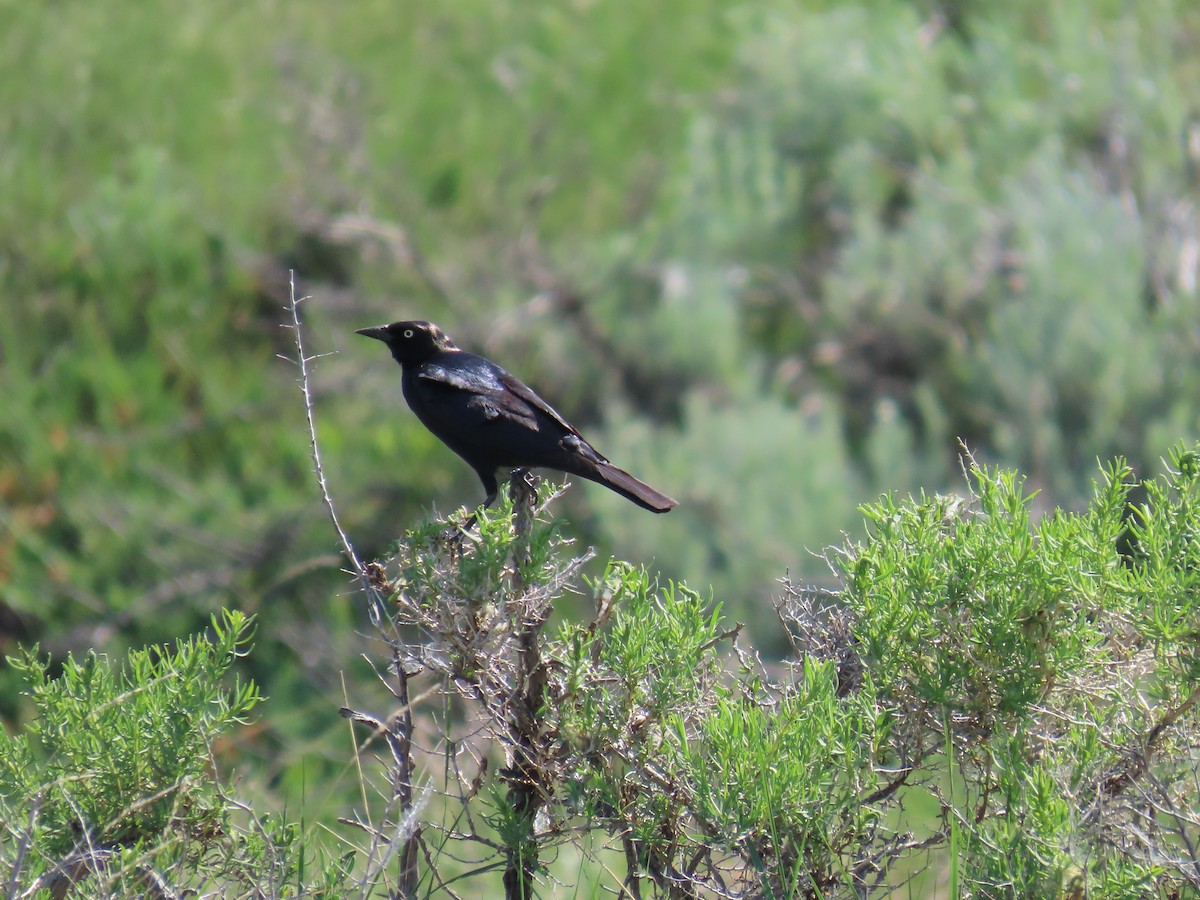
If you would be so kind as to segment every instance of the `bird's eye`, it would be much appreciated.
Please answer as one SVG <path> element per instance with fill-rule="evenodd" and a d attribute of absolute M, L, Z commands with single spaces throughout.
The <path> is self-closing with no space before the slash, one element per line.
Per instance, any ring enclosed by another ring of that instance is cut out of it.
<path fill-rule="evenodd" d="M 404 338 L 409 339 L 414 336 L 414 329 L 405 329 L 404 334 Z"/>

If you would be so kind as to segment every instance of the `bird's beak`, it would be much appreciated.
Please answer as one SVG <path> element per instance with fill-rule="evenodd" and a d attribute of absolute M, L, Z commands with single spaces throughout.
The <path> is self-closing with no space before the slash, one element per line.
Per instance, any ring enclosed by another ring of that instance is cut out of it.
<path fill-rule="evenodd" d="M 386 325 L 366 328 L 356 330 L 356 333 L 362 335 L 382 341 L 387 342 L 388 336 Z"/>

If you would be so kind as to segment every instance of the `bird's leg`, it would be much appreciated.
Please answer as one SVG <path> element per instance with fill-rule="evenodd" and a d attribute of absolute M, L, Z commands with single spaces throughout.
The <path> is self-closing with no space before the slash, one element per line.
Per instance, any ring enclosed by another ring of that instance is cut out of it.
<path fill-rule="evenodd" d="M 498 497 L 499 487 L 494 471 L 490 471 L 475 469 L 486 492 L 486 496 L 481 508 L 491 508 Z M 471 515 L 462 526 L 462 531 L 467 531 L 476 525 L 478 518 L 478 512 Z"/>
<path fill-rule="evenodd" d="M 495 502 L 497 498 L 499 489 L 498 483 L 494 471 L 490 472 L 477 471 L 478 474 L 487 494 L 484 503 L 482 504 L 483 508 L 490 508 Z"/>

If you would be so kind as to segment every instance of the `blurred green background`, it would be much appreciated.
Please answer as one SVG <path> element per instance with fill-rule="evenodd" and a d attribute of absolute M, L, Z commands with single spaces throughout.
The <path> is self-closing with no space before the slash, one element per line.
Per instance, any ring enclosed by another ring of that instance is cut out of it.
<path fill-rule="evenodd" d="M 226 757 L 277 803 L 319 811 L 353 804 L 349 743 L 335 710 L 383 696 L 359 655 L 372 653 L 311 473 L 308 441 L 285 322 L 288 270 L 297 272 L 311 352 L 322 353 L 314 383 L 322 448 L 339 513 L 362 555 L 377 555 L 420 517 L 482 499 L 475 474 L 420 427 L 401 400 L 399 367 L 353 329 L 401 318 L 428 318 L 533 384 L 610 458 L 681 501 L 669 516 L 653 516 L 593 485 L 577 483 L 555 510 L 578 540 L 711 592 L 770 655 L 784 650 L 771 605 L 776 578 L 828 579 L 821 552 L 862 528 L 857 506 L 882 492 L 960 489 L 959 439 L 982 460 L 1021 467 L 1043 508 L 1080 504 L 1102 458 L 1123 452 L 1141 474 L 1155 473 L 1170 443 L 1197 440 L 1200 405 L 1200 7 L 1189 0 L 816 2 L 455 0 L 449 3 L 0 1 L 0 654 L 36 642 L 56 656 L 90 647 L 113 652 L 190 633 L 223 605 L 258 614 L 260 635 L 247 667 L 271 698 Z M 0 717 L 19 721 L 23 709 L 0 668 Z"/>

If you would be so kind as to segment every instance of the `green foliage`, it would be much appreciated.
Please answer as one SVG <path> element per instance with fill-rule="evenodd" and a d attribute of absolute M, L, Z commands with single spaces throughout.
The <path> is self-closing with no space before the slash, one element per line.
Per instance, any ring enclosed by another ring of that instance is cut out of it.
<path fill-rule="evenodd" d="M 856 633 L 884 691 L 900 705 L 927 704 L 988 733 L 1019 720 L 1043 696 L 1053 678 L 1083 663 L 1088 649 L 1102 638 L 1092 612 L 1104 602 L 1097 590 L 1119 565 L 1116 541 L 1121 531 L 1130 473 L 1122 466 L 1111 467 L 1093 505 L 1078 517 L 1059 512 L 1031 526 L 1028 498 L 1016 473 L 972 466 L 970 473 L 975 503 L 967 509 L 961 497 L 940 496 L 899 504 L 892 496 L 863 508 L 871 537 L 846 567 L 846 593 L 857 615 Z"/>
<path fill-rule="evenodd" d="M 548 711 L 555 730 L 574 755 L 571 767 L 578 775 L 567 784 L 567 802 L 584 815 L 610 821 L 615 834 L 626 827 L 637 841 L 653 843 L 666 822 L 675 823 L 666 831 L 678 830 L 686 812 L 668 792 L 640 790 L 650 770 L 671 783 L 690 783 L 688 767 L 665 748 L 680 720 L 692 720 L 706 705 L 719 675 L 720 608 L 713 608 L 684 586 L 671 583 L 660 589 L 645 570 L 612 562 L 594 586 L 600 610 L 599 620 L 588 624 L 567 623 L 550 648 L 561 670 Z"/>
<path fill-rule="evenodd" d="M 632 721 L 664 723 L 674 711 L 695 705 L 711 686 L 719 673 L 719 659 L 713 651 L 720 639 L 720 607 L 707 602 L 681 584 L 670 583 L 660 589 L 645 570 L 612 561 L 593 585 L 599 604 L 612 614 L 601 637 L 594 624 L 566 623 L 555 643 L 563 648 L 561 705 L 557 711 L 560 731 L 580 741 L 614 746 Z"/>
<path fill-rule="evenodd" d="M 261 697 L 255 684 L 236 679 L 230 688 L 223 685 L 235 660 L 249 652 L 252 622 L 240 613 L 227 612 L 212 621 L 212 638 L 179 640 L 173 648 L 134 650 L 122 665 L 90 652 L 81 662 L 69 657 L 56 676 L 35 649 L 8 661 L 21 675 L 37 716 L 16 735 L 0 731 L 0 818 L 7 824 L 0 842 L 0 864 L 10 887 L 49 888 L 56 897 L 63 883 L 90 883 L 99 896 L 129 896 L 152 891 L 153 881 L 170 875 L 171 882 L 215 879 L 229 883 L 232 896 L 242 896 L 256 884 L 297 885 L 305 850 L 294 827 L 266 819 L 251 830 L 238 823 L 238 806 L 213 776 L 213 745 L 237 725 L 245 724 Z M 319 874 L 330 886 L 346 875 L 344 860 Z"/>
<path fill-rule="evenodd" d="M 941 801 L 954 811 L 956 866 L 979 896 L 1049 896 L 1076 880 L 1095 898 L 1195 888 L 1191 837 L 1200 811 L 1194 754 L 1200 701 L 1196 649 L 1195 535 L 1200 524 L 1197 449 L 1173 448 L 1166 476 L 1137 485 L 1123 460 L 1106 467 L 1089 508 L 1079 514 L 1056 510 L 1033 524 L 1022 480 L 1012 471 L 970 465 L 970 498 L 936 496 L 898 502 L 891 496 L 865 508 L 870 537 L 839 561 L 847 583 L 839 596 L 852 622 L 843 648 L 862 664 L 890 724 L 886 756 L 912 771 L 911 784 L 933 776 L 949 756 L 952 776 Z M 1133 504 L 1135 489 L 1146 499 Z"/>
<path fill-rule="evenodd" d="M 377 624 L 407 682 L 395 698 L 440 696 L 422 742 L 446 759 L 427 771 L 449 799 L 422 815 L 423 840 L 430 851 L 420 883 L 434 885 L 505 869 L 506 886 L 518 859 L 534 879 L 550 877 L 551 861 L 569 843 L 587 855 L 623 855 L 626 889 L 668 896 L 677 883 L 758 885 L 772 895 L 810 894 L 882 881 L 899 853 L 885 817 L 897 798 L 875 766 L 888 741 L 886 717 L 868 683 L 850 693 L 837 665 L 808 658 L 782 683 L 770 679 L 751 655 L 730 656 L 727 648 L 741 627 L 725 630 L 720 607 L 675 582 L 660 583 L 643 568 L 612 560 L 590 584 L 596 611 L 584 622 L 565 620 L 554 633 L 543 633 L 550 611 L 570 590 L 581 564 L 541 508 L 526 526 L 507 498 L 493 510 L 480 510 L 477 530 L 435 521 L 411 531 L 375 576 L 393 597 Z M 394 807 L 395 773 L 380 782 L 385 808 L 374 833 L 390 835 L 406 810 Z M 502 752 L 502 767 L 486 762 Z"/>
<path fill-rule="evenodd" d="M 0 195 L 0 291 L 10 300 L 0 321 L 0 651 L 37 642 L 60 664 L 94 644 L 111 654 L 198 630 L 221 604 L 257 612 L 262 636 L 246 668 L 278 701 L 240 751 L 275 804 L 295 803 L 294 786 L 342 770 L 341 751 L 323 737 L 366 616 L 344 589 L 309 477 L 308 451 L 279 321 L 286 269 L 297 268 L 319 353 L 316 393 L 330 477 L 349 531 L 373 557 L 428 508 L 478 500 L 475 477 L 402 409 L 395 368 L 356 346 L 352 328 L 405 314 L 438 319 L 464 346 L 489 353 L 540 389 L 615 461 L 683 501 L 669 517 L 649 517 L 588 484 L 569 491 L 565 536 L 708 589 L 761 640 L 776 634 L 767 597 L 785 570 L 805 578 L 821 564 L 811 552 L 858 530 L 861 497 L 928 490 L 929 509 L 886 499 L 897 523 L 868 522 L 883 543 L 911 540 L 916 555 L 868 550 L 902 587 L 863 577 L 874 610 L 858 624 L 878 663 L 871 675 L 899 729 L 915 703 L 940 701 L 935 738 L 993 769 L 1014 797 L 1070 770 L 1079 784 L 1112 775 L 1115 747 L 1138 748 L 1160 713 L 1186 705 L 1198 664 L 1190 605 L 1187 479 L 1137 485 L 1115 470 L 1091 499 L 1092 460 L 1124 454 L 1137 474 L 1153 471 L 1162 446 L 1198 435 L 1197 286 L 1197 5 L 1183 0 L 1142 3 L 804 2 L 535 5 L 465 0 L 450 7 L 369 0 L 349 13 L 319 2 L 180 7 L 154 0 L 137 5 L 7 3 L 0 10 Z M 1036 708 L 1106 669 L 1147 664 L 1146 678 L 1078 693 L 1079 715 L 1108 731 L 1065 725 L 1078 755 L 1023 769 L 1023 743 L 1003 750 L 988 735 L 1026 727 Z M 493 597 L 502 547 L 488 543 L 430 590 Z M 1058 876 L 997 833 L 994 880 L 1051 890 Z M 940 497 L 957 478 L 959 439 L 997 469 L 975 484 L 987 517 Z M 1095 890 L 1140 890 L 1146 871 L 1074 862 Z M 21 728 L 20 672 L 0 667 L 0 715 Z M 1037 827 L 1056 848 L 1070 828 L 1047 801 Z M 1119 495 L 1138 504 L 1123 538 L 1112 538 Z M 1159 733 L 1181 760 L 1192 752 L 1176 724 Z M 521 577 L 536 584 L 555 555 L 537 553 Z M 325 794 L 331 816 L 355 801 L 334 785 Z M 906 627 L 915 655 L 888 641 L 890 625 Z M 1136 690 L 1151 706 L 1138 716 L 1122 701 Z M 1027 481 L 988 486 L 1014 466 Z M 347 671 L 352 692 L 369 671 Z"/>
<path fill-rule="evenodd" d="M 520 561 L 519 574 L 528 582 L 555 577 L 556 554 L 570 542 L 561 536 L 561 523 L 544 516 L 535 518 L 529 535 L 519 537 L 513 529 L 513 502 L 507 491 L 503 491 L 495 508 L 473 510 L 474 524 L 467 526 L 467 513 L 461 511 L 450 518 L 450 531 L 446 522 L 434 519 L 427 520 L 408 532 L 398 544 L 388 563 L 395 574 L 390 584 L 393 589 L 405 593 L 405 601 L 428 610 L 457 599 L 466 605 L 478 606 L 502 600 L 512 573 L 514 550 L 518 545 L 528 548 L 529 557 Z M 553 495 L 553 487 L 545 482 L 540 487 L 544 503 Z"/>
<path fill-rule="evenodd" d="M 1161 666 L 1161 678 L 1151 686 L 1165 699 L 1184 697 L 1200 682 L 1200 458 L 1196 450 L 1179 447 L 1172 450 L 1167 478 L 1146 483 L 1146 501 L 1135 506 L 1130 524 L 1131 562 L 1123 588 L 1136 629 L 1148 639 Z"/>
<path fill-rule="evenodd" d="M 1032 4 L 927 6 L 901 3 L 873 6 L 815 4 L 742 10 L 731 18 L 741 35 L 739 91 L 725 108 L 700 114 L 686 171 L 675 181 L 681 232 L 695 222 L 711 223 L 680 268 L 706 268 L 715 252 L 746 276 L 739 298 L 743 330 L 786 371 L 816 363 L 802 391 L 831 390 L 843 406 L 850 452 L 860 463 L 870 458 L 884 487 L 915 486 L 866 450 L 887 400 L 899 404 L 917 450 L 938 450 L 941 483 L 950 483 L 955 440 L 1018 465 L 1059 502 L 1086 502 L 1086 470 L 1093 459 L 1126 452 L 1138 470 L 1150 469 L 1163 442 L 1196 434 L 1194 341 L 1189 338 L 1196 298 L 1194 231 L 1196 148 L 1179 137 L 1191 133 L 1195 62 L 1165 35 L 1197 27 L 1194 8 L 1175 2 L 1132 8 L 1078 3 L 1047 10 Z"/>
<path fill-rule="evenodd" d="M 784 685 L 768 682 L 745 661 L 737 680 L 729 680 L 720 612 L 680 585 L 658 586 L 644 570 L 613 563 L 596 583 L 598 617 L 588 624 L 567 624 L 549 648 L 558 665 L 548 717 L 568 753 L 564 800 L 569 811 L 595 821 L 623 843 L 631 883 L 647 878 L 664 895 L 678 879 L 718 884 L 723 877 L 758 884 L 771 896 L 818 896 L 835 886 L 864 883 L 886 871 L 886 854 L 876 856 L 891 836 L 881 824 L 885 803 L 873 804 L 867 799 L 881 784 L 874 762 L 886 739 L 886 724 L 868 686 L 847 697 L 834 664 L 807 659 Z"/>
<path fill-rule="evenodd" d="M 227 691 L 220 682 L 234 660 L 247 650 L 252 634 L 249 621 L 237 613 L 226 613 L 224 621 L 213 619 L 214 641 L 183 640 L 167 656 L 150 649 L 132 652 L 125 666 L 115 666 L 93 652 L 80 662 L 69 656 L 59 676 L 52 679 L 47 664 L 33 650 L 9 662 L 22 675 L 38 714 L 22 734 L 4 738 L 4 784 L 0 792 L 15 814 L 8 821 L 36 820 L 42 847 L 53 859 L 63 856 L 83 834 L 99 844 L 128 844 L 163 834 L 182 809 L 187 811 L 187 826 L 203 837 L 216 831 L 219 800 L 201 777 L 210 765 L 209 748 L 216 735 L 242 722 L 261 697 L 252 682 Z"/>
<path fill-rule="evenodd" d="M 805 659 L 777 702 L 767 704 L 755 696 L 723 697 L 691 741 L 681 726 L 678 737 L 689 774 L 695 779 L 696 804 L 707 833 L 717 835 L 716 841 L 747 852 L 763 879 L 779 886 L 779 896 L 818 895 L 834 885 L 864 881 L 863 872 L 853 870 L 881 831 L 882 808 L 864 801 L 879 787 L 881 779 L 874 763 L 886 740 L 886 723 L 872 690 L 865 686 L 850 697 L 839 696 L 839 677 L 834 663 Z"/>
<path fill-rule="evenodd" d="M 0 169 L 0 290 L 13 300 L 0 322 L 5 402 L 0 407 L 0 613 L 22 626 L 0 633 L 3 653 L 38 639 L 58 658 L 103 633 L 112 652 L 201 628 L 217 604 L 255 610 L 264 627 L 253 666 L 275 696 L 293 698 L 286 721 L 272 714 L 254 751 L 282 765 L 305 765 L 288 754 L 317 728 L 311 707 L 337 701 L 334 659 L 347 660 L 360 613 L 336 595 L 343 583 L 320 518 L 306 515 L 317 504 L 292 370 L 273 356 L 289 347 L 281 307 L 288 267 L 318 296 L 311 305 L 314 351 L 360 349 L 352 329 L 401 312 L 402 306 L 488 343 L 504 310 L 528 299 L 522 276 L 495 263 L 511 255 L 511 239 L 536 217 L 573 242 L 605 241 L 650 202 L 656 173 L 669 167 L 686 111 L 721 74 L 730 54 L 719 3 L 628 11 L 602 4 L 568 10 L 474 1 L 449 9 L 370 3 L 347 17 L 322 3 L 187 10 L 154 1 L 134 11 L 70 5 L 52 14 L 35 3 L 0 10 L 0 100 L 9 112 L 0 123 L 8 161 Z M 402 409 L 395 370 L 366 350 L 323 361 L 316 388 L 331 476 L 349 526 L 369 554 L 377 554 L 429 507 L 479 499 L 473 475 Z M 13 673 L 0 669 L 0 713 L 17 717 Z M 429 255 L 432 281 L 393 255 L 409 245 Z M 570 410 L 572 420 L 599 417 L 589 406 Z M 539 365 L 521 373 L 538 384 Z M 332 289 L 349 301 L 329 304 Z M 498 354 L 516 369 L 517 354 Z"/>

